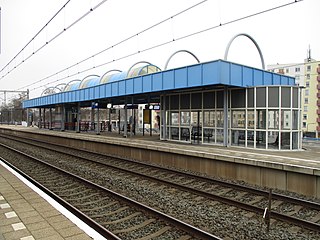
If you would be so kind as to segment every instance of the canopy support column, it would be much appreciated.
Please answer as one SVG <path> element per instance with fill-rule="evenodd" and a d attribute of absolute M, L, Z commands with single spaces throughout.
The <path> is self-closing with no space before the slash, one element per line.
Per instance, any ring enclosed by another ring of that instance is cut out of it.
<path fill-rule="evenodd" d="M 80 103 L 79 101 L 77 108 L 77 123 L 76 132 L 79 133 L 80 133 L 80 127 L 81 113 Z"/>
<path fill-rule="evenodd" d="M 108 131 L 111 132 L 112 131 L 112 127 L 111 116 L 111 108 L 108 109 L 109 116 L 109 120 Z"/>
<path fill-rule="evenodd" d="M 225 85 L 224 90 L 224 106 L 223 104 L 224 108 L 224 121 L 223 136 L 224 134 L 223 146 L 227 147 L 228 145 L 228 89 Z"/>
<path fill-rule="evenodd" d="M 127 99 L 125 96 L 125 104 L 124 108 L 125 112 L 124 121 L 124 133 L 123 137 L 127 137 Z"/>
<path fill-rule="evenodd" d="M 43 108 L 43 118 L 44 130 L 46 127 L 46 118 L 45 114 L 46 112 L 46 108 Z"/>
<path fill-rule="evenodd" d="M 40 130 L 42 128 L 42 112 L 41 112 L 41 108 L 39 108 L 39 123 L 38 126 Z M 9 118 L 8 118 L 9 119 Z M 8 120 L 9 121 L 9 120 Z"/>
<path fill-rule="evenodd" d="M 62 105 L 61 112 L 61 131 L 65 131 L 65 107 L 66 106 Z"/>
<path fill-rule="evenodd" d="M 161 113 L 160 126 L 160 137 L 165 140 L 167 139 L 166 132 L 166 124 L 167 126 L 166 121 L 166 95 L 163 95 L 163 101 L 164 102 L 160 103 L 162 109 Z M 162 126 L 162 132 L 161 129 L 161 124 Z M 162 125 L 161 123 L 162 121 Z"/>
<path fill-rule="evenodd" d="M 53 130 L 52 123 L 52 109 L 50 106 L 49 113 L 49 130 Z"/>
<path fill-rule="evenodd" d="M 96 134 L 99 135 L 100 135 L 100 115 L 99 108 L 99 104 L 98 102 L 97 111 L 97 123 Z"/>

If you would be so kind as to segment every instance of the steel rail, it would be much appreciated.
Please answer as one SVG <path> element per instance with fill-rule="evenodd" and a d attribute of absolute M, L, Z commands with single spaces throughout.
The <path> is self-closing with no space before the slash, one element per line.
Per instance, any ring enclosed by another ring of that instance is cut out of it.
<path fill-rule="evenodd" d="M 106 192 L 112 195 L 116 198 L 134 207 L 160 218 L 166 222 L 168 222 L 195 237 L 205 240 L 211 240 L 215 239 L 220 240 L 222 239 L 217 236 L 213 235 L 193 226 L 173 217 L 161 212 L 146 205 L 138 202 L 118 193 L 92 182 L 75 174 L 73 174 L 51 164 L 18 150 L 4 144 L 0 142 L 0 146 L 4 147 L 14 152 L 24 156 L 34 161 L 39 162 L 45 165 L 74 178 L 94 187 L 98 189 Z M 110 235 L 106 237 L 108 237 L 111 239 L 121 239 L 103 227 L 99 225 L 101 227 L 96 231 L 100 231 L 102 235 Z M 81 217 L 85 216 L 84 220 L 88 221 L 88 219 L 95 223 L 95 222 L 85 215 L 78 210 L 76 215 Z M 47 193 L 51 191 L 46 188 L 38 183 Z M 54 194 L 50 193 L 50 197 L 52 194 L 53 198 L 58 197 Z M 70 210 L 76 209 L 70 205 Z M 27 175 L 28 180 L 32 178 L 26 174 L 22 175 Z M 62 204 L 66 203 L 62 198 Z M 9 163 L 9 162 L 3 159 L 5 163 Z M 88 224 L 95 226 L 95 224 L 90 223 Z M 31 180 L 32 182 L 36 182 L 35 180 Z"/>
<path fill-rule="evenodd" d="M 136 175 L 142 177 L 168 185 L 173 186 L 180 189 L 184 191 L 190 192 L 190 190 L 196 194 L 203 197 L 221 202 L 225 204 L 231 205 L 262 215 L 265 209 L 260 207 L 253 206 L 242 202 L 206 192 L 175 183 L 132 171 L 127 169 L 125 169 L 108 164 L 94 161 L 96 163 L 101 164 L 114 169 Z M 198 176 L 176 170 L 171 169 L 163 168 L 149 164 L 134 161 L 122 158 L 121 159 L 131 163 L 143 165 L 154 168 L 160 170 L 164 170 L 173 172 L 182 175 L 186 175 L 197 179 L 203 181 L 214 181 L 223 186 L 240 190 L 253 193 L 260 195 L 267 196 L 265 191 L 255 189 L 233 184 L 215 180 L 205 177 Z M 309 229 L 315 231 L 320 232 L 320 226 L 319 224 L 308 221 L 273 211 L 271 211 L 272 218 L 292 223 Z M 298 199 L 289 197 L 279 194 L 274 194 L 272 199 L 276 199 L 293 203 L 313 208 L 319 210 L 320 204 L 315 203 L 308 201 Z M 86 150 L 75 149 L 73 150 L 81 151 L 101 157 L 110 157 L 109 155 L 101 154 Z M 69 153 L 64 151 L 42 146 L 42 147 L 52 151 L 65 154 L 70 156 L 75 157 L 75 156 Z M 80 156 L 76 156 L 78 158 L 87 161 L 92 161 Z M 53 144 L 49 144 L 65 148 L 66 147 L 59 144 Z M 48 144 L 44 142 L 32 139 L 28 139 L 37 142 Z M 24 141 L 13 139 L 17 141 L 23 142 Z M 35 145 L 29 142 L 26 144 Z M 12 139 L 11 136 L 7 138 Z"/>
<path fill-rule="evenodd" d="M 265 209 L 251 205 L 214 194 L 212 194 L 199 190 L 188 187 L 168 181 L 160 179 L 126 169 L 118 167 L 106 163 L 96 162 L 95 162 L 117 170 L 126 172 L 155 181 L 178 188 L 184 191 L 190 192 L 190 190 L 196 194 L 203 197 L 221 202 L 225 204 L 231 205 L 259 214 L 263 214 Z M 227 187 L 260 195 L 267 197 L 268 193 L 265 191 L 225 182 L 219 180 L 215 180 L 207 177 L 204 177 L 182 172 L 177 170 L 160 167 L 145 163 L 134 161 L 127 159 L 109 155 L 105 154 L 98 153 L 91 151 L 83 149 L 77 149 L 69 147 L 77 151 L 81 151 L 101 157 L 113 157 L 132 163 L 142 165 L 160 170 L 164 170 L 175 173 L 181 175 L 185 175 L 189 177 L 195 178 L 198 180 L 214 183 Z M 315 231 L 320 232 L 320 225 L 312 222 L 284 214 L 278 213 L 274 211 L 271 211 L 272 218 L 292 223 L 309 229 Z M 288 202 L 317 210 L 320 210 L 320 204 L 300 199 L 290 197 L 279 194 L 273 194 L 271 198 L 275 199 Z M 65 151 L 49 148 L 51 147 L 43 147 L 43 148 L 60 153 L 75 157 L 75 156 Z M 45 144 L 48 143 L 38 140 L 24 138 L 26 139 Z M 86 158 L 80 156 L 76 156 L 77 158 L 82 159 L 86 161 L 91 161 Z M 64 148 L 67 148 L 59 144 L 49 144 L 54 145 Z M 14 140 L 24 142 L 20 140 L 13 139 Z M 33 144 L 28 142 L 27 144 Z M 7 138 L 12 139 L 12 137 Z"/>
<path fill-rule="evenodd" d="M 149 167 L 160 170 L 164 170 L 169 171 L 173 173 L 191 177 L 198 180 L 220 185 L 226 187 L 232 188 L 237 190 L 244 191 L 263 196 L 268 197 L 269 191 L 262 190 L 233 183 L 226 182 L 221 180 L 213 179 L 208 177 L 196 175 L 174 169 L 165 168 L 165 167 L 158 166 L 143 162 L 139 162 L 134 160 L 110 154 L 99 153 L 92 151 L 84 149 L 74 148 L 69 146 L 67 147 L 63 145 L 56 143 L 49 143 L 53 146 L 58 146 L 64 148 L 70 148 L 77 151 L 80 151 L 91 154 L 101 157 L 113 157 L 127 162 Z M 294 204 L 302 205 L 305 207 L 311 208 L 320 211 L 320 203 L 310 201 L 293 197 L 287 196 L 277 193 L 272 193 L 272 199 L 283 201 Z M 45 144 L 49 144 L 48 143 L 37 139 L 22 137 L 19 136 L 19 138 Z M 15 138 L 6 134 L 5 134 L 7 138 L 11 139 L 15 141 L 25 142 Z M 49 147 L 44 147 L 50 150 L 59 152 L 61 153 L 68 154 L 68 152 L 58 151 L 57 149 L 53 149 Z M 31 142 L 27 142 L 27 144 L 33 144 Z M 34 144 L 33 145 L 38 146 Z"/>
<path fill-rule="evenodd" d="M 22 171 L 7 160 L 1 157 L 0 156 L 0 160 L 22 176 L 34 185 L 45 193 L 50 197 L 56 201 L 81 220 L 96 231 L 109 240 L 122 240 L 109 231 L 81 212 L 63 199 L 51 191 L 43 185 L 35 180 L 30 176 Z M 0 144 L 1 146 L 5 146 L 2 144 Z"/>

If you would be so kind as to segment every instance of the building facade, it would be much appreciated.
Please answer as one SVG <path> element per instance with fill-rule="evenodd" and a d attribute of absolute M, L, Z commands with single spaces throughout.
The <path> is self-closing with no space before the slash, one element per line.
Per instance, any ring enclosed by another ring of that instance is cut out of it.
<path fill-rule="evenodd" d="M 269 71 L 290 76 L 295 78 L 296 84 L 304 88 L 303 89 L 301 99 L 302 117 L 301 126 L 305 136 L 320 138 L 320 62 L 308 57 L 303 63 L 293 64 L 281 64 L 269 65 L 268 68 Z"/>

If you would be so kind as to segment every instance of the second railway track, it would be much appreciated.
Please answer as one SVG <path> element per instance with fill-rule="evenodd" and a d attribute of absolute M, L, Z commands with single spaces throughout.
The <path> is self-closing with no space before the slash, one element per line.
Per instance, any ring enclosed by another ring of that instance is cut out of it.
<path fill-rule="evenodd" d="M 38 146 L 38 150 L 45 151 L 54 151 L 46 155 L 62 154 L 69 154 L 68 159 L 64 160 L 62 155 L 58 156 L 55 164 L 63 166 L 69 170 L 78 172 L 81 168 L 88 175 L 96 173 L 95 177 L 98 181 L 105 181 L 105 185 L 117 188 L 118 191 L 145 203 L 196 226 L 212 233 L 216 233 L 222 237 L 240 238 L 251 235 L 256 238 L 261 237 L 261 233 L 265 234 L 263 222 L 260 218 L 264 209 L 267 204 L 266 196 L 266 192 L 254 189 L 249 189 L 242 186 L 222 182 L 218 182 L 211 179 L 199 176 L 192 176 L 182 172 L 150 165 L 89 152 L 78 149 L 72 149 L 61 146 L 50 146 L 39 141 L 33 144 Z M 319 204 L 290 198 L 274 193 L 273 208 L 272 216 L 274 220 L 269 235 L 273 235 L 272 231 L 278 228 L 282 228 L 283 234 L 296 236 L 297 233 L 305 234 L 315 238 L 319 237 L 318 229 L 319 231 Z M 224 226 L 216 219 L 222 217 L 217 215 L 224 214 L 227 219 L 230 212 L 236 212 L 237 217 L 233 220 L 229 221 L 229 226 Z M 238 230 L 237 227 L 242 224 L 233 221 L 246 221 L 247 229 Z M 162 200 L 158 202 L 154 202 L 160 192 L 167 200 Z M 254 224 L 261 228 L 260 232 L 253 233 Z M 169 207 L 170 203 L 178 206 L 180 213 L 176 210 Z M 176 201 L 168 193 L 180 195 Z M 20 140 L 26 144 L 31 144 L 30 140 Z M 133 184 L 135 182 L 140 182 L 142 186 L 138 187 Z M 115 175 L 112 178 L 102 177 L 103 174 L 108 176 Z M 126 187 L 121 186 L 122 181 L 126 183 Z M 144 198 L 141 194 L 150 194 Z M 309 212 L 301 216 L 302 212 Z M 17 139 L 11 139 L 11 141 L 17 141 Z M 225 213 L 220 212 L 223 208 Z M 292 223 L 296 224 L 296 226 L 290 225 Z M 149 190 L 153 187 L 154 191 Z M 76 164 L 75 161 L 81 161 Z M 195 209 L 191 211 L 190 207 Z M 88 169 L 92 169 L 91 173 Z"/>

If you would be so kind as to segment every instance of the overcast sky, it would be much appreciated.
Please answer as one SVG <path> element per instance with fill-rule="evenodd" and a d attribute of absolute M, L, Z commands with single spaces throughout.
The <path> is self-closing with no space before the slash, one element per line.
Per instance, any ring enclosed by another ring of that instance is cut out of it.
<path fill-rule="evenodd" d="M 45 88 L 76 79 L 81 79 L 90 74 L 102 75 L 109 70 L 114 69 L 127 70 L 134 63 L 140 61 L 147 61 L 163 68 L 169 56 L 175 51 L 184 49 L 192 52 L 203 62 L 224 58 L 225 49 L 230 39 L 238 33 L 246 33 L 252 36 L 261 48 L 266 64 L 283 63 L 302 63 L 307 56 L 307 49 L 310 44 L 312 58 L 320 60 L 320 13 L 320 0 L 306 0 L 262 14 L 226 25 L 224 23 L 294 1 L 292 0 L 208 0 L 194 8 L 159 25 L 95 57 L 68 70 L 28 87 L 31 91 L 31 98 L 39 96 Z M 201 1 L 197 0 L 163 0 L 159 1 L 151 0 L 108 0 L 23 63 L 16 68 L 23 60 L 93 7 L 103 0 L 71 0 L 65 8 L 19 56 L 0 73 L 0 89 L 16 90 L 47 77 L 55 73 L 120 42 L 125 39 Z M 17 54 L 68 0 L 0 0 L 1 14 L 1 43 L 0 70 Z M 252 42 L 248 38 L 240 37 L 233 42 L 229 52 L 228 60 L 250 66 L 261 68 L 261 63 L 258 52 Z M 180 54 L 175 56 L 169 64 L 170 68 L 197 63 L 192 57 L 186 54 Z M 191 34 L 210 27 L 218 26 L 221 22 L 223 26 L 177 41 L 172 41 L 186 35 Z M 109 63 L 104 65 L 60 81 L 60 79 L 104 63 Z M 169 41 L 173 42 L 147 51 L 143 50 Z M 131 54 L 135 55 L 120 60 L 116 60 Z M 3 96 L 0 93 L 0 103 Z M 143 53 L 136 54 L 139 50 Z"/>

